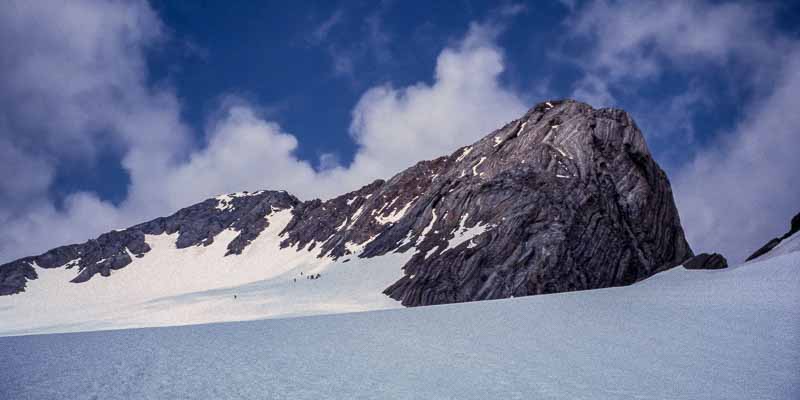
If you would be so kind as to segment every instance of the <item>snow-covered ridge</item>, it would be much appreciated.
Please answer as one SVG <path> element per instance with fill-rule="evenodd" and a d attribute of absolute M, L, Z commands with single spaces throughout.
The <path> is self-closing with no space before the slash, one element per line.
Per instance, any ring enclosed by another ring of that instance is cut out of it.
<path fill-rule="evenodd" d="M 354 257 L 338 261 L 293 247 L 281 247 L 281 233 L 292 219 L 292 209 L 284 209 L 268 214 L 269 226 L 239 255 L 225 257 L 227 246 L 239 233 L 228 228 L 215 236 L 212 245 L 176 249 L 177 234 L 147 235 L 145 241 L 152 248 L 145 257 L 135 259 L 132 264 L 104 279 L 92 279 L 82 284 L 69 283 L 77 274 L 75 269 L 58 268 L 48 269 L 36 267 L 40 278 L 30 282 L 24 295 L 0 297 L 0 334 L 35 332 L 58 332 L 133 327 L 175 325 L 241 320 L 282 316 L 346 312 L 399 307 L 398 303 L 382 294 L 382 290 L 401 276 L 400 267 L 410 255 L 396 254 L 370 259 L 361 259 L 357 257 L 369 241 L 358 244 L 347 244 Z M 317 274 L 320 278 L 311 280 L 307 277 Z"/>

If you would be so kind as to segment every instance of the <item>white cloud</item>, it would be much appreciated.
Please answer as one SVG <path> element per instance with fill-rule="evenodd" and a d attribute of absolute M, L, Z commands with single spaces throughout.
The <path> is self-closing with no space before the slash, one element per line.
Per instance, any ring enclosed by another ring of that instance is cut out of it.
<path fill-rule="evenodd" d="M 38 134 L 36 152 L 15 143 L 3 147 L 4 161 L 13 163 L 12 173 L 25 175 L 25 184 L 1 185 L 0 199 L 16 193 L 17 209 L 5 205 L 1 213 L 0 252 L 3 262 L 62 244 L 83 240 L 113 228 L 119 228 L 167 213 L 217 194 L 242 190 L 285 189 L 303 198 L 338 194 L 378 178 L 385 178 L 419 160 L 448 153 L 523 113 L 526 106 L 518 95 L 497 83 L 504 64 L 502 53 L 494 44 L 495 29 L 474 24 L 463 40 L 442 51 L 438 59 L 434 83 L 401 88 L 384 85 L 368 90 L 353 111 L 352 135 L 359 148 L 351 166 L 335 165 L 335 157 L 327 156 L 320 172 L 295 156 L 297 139 L 257 113 L 254 107 L 242 101 L 225 103 L 206 133 L 206 143 L 196 147 L 180 117 L 180 104 L 171 88 L 153 89 L 147 83 L 143 52 L 160 39 L 160 22 L 145 2 L 109 3 L 85 0 L 58 4 L 63 10 L 55 10 L 35 2 L 19 3 L 23 13 L 13 7 L 0 10 L 0 21 L 13 23 L 6 33 L 30 46 L 0 50 L 0 56 L 13 55 L 15 60 L 0 83 L 24 101 L 5 112 L 0 139 L 24 142 L 27 135 Z M 110 143 L 125 150 L 121 163 L 131 178 L 127 197 L 118 207 L 99 199 L 95 194 L 79 192 L 69 195 L 61 209 L 56 209 L 46 192 L 52 183 L 53 172 L 67 156 L 84 160 L 103 150 L 102 143 Z M 59 47 L 56 53 L 38 51 Z M 40 118 L 43 113 L 54 118 Z"/>
<path fill-rule="evenodd" d="M 650 2 L 646 1 L 611 1 L 598 0 L 589 3 L 566 21 L 574 37 L 582 38 L 590 43 L 590 49 L 574 60 L 585 72 L 585 76 L 576 82 L 573 96 L 599 106 L 614 105 L 615 99 L 608 88 L 615 86 L 631 87 L 651 82 L 667 69 L 676 68 L 686 70 L 714 67 L 724 67 L 723 73 L 745 77 L 738 86 L 761 84 L 771 78 L 769 70 L 780 66 L 780 53 L 786 50 L 787 42 L 774 33 L 770 8 L 746 3 L 713 3 L 701 1 Z"/>
<path fill-rule="evenodd" d="M 162 38 L 160 21 L 145 2 L 110 3 L 85 0 L 46 6 L 37 2 L 21 2 L 0 9 L 0 34 L 14 45 L 0 49 L 0 66 L 0 91 L 11 94 L 0 101 L 0 165 L 7 173 L 0 187 L 0 258 L 5 261 L 161 215 L 219 193 L 244 190 L 285 189 L 303 198 L 338 194 L 378 178 L 385 178 L 420 160 L 446 154 L 521 115 L 529 104 L 523 96 L 499 82 L 506 62 L 495 41 L 498 30 L 490 25 L 473 24 L 463 39 L 444 49 L 438 57 L 433 82 L 397 88 L 387 84 L 368 89 L 354 108 L 350 132 L 359 149 L 351 165 L 338 165 L 334 156 L 325 155 L 321 172 L 296 157 L 297 139 L 244 103 L 226 103 L 206 132 L 206 142 L 198 147 L 180 118 L 180 104 L 171 88 L 154 89 L 148 85 L 143 53 Z M 800 199 L 792 186 L 800 169 L 791 151 L 798 147 L 796 108 L 800 66 L 795 45 L 784 39 L 775 41 L 761 15 L 748 12 L 751 8 L 728 4 L 664 3 L 662 13 L 633 3 L 596 3 L 577 11 L 576 26 L 595 43 L 575 93 L 601 104 L 614 102 L 614 89 L 630 80 L 645 82 L 658 76 L 665 61 L 689 70 L 710 65 L 739 68 L 758 95 L 735 130 L 711 145 L 673 178 L 677 199 L 691 243 L 698 250 L 721 251 L 735 259 L 781 231 Z M 122 165 L 132 178 L 127 198 L 117 207 L 90 193 L 73 193 L 58 210 L 46 195 L 56 170 L 64 159 L 90 159 L 110 144 L 125 150 Z M 692 114 L 683 109 L 705 100 L 694 91 L 674 99 L 667 110 L 689 128 Z"/>
<path fill-rule="evenodd" d="M 712 105 L 716 94 L 695 86 L 688 92 L 652 102 L 640 97 L 628 110 L 645 118 L 649 126 L 662 132 L 646 132 L 649 138 L 672 143 L 665 153 L 697 151 L 696 159 L 682 167 L 673 168 L 673 186 L 685 230 L 694 251 L 719 251 L 734 261 L 740 261 L 767 240 L 785 230 L 791 216 L 800 210 L 800 192 L 790 185 L 800 179 L 800 164 L 792 149 L 800 148 L 800 136 L 797 132 L 798 115 L 794 112 L 800 104 L 796 97 L 800 78 L 799 43 L 776 32 L 773 24 L 774 8 L 748 3 L 723 3 L 679 1 L 662 3 L 631 1 L 610 2 L 596 0 L 582 8 L 567 22 L 576 29 L 576 35 L 591 43 L 589 51 L 581 56 L 579 64 L 586 74 L 576 84 L 573 96 L 601 105 L 618 105 L 613 91 L 634 91 L 645 85 L 656 84 L 667 68 L 688 72 L 718 71 L 718 76 L 728 82 L 734 93 L 752 91 L 751 100 L 743 105 L 743 113 L 735 129 L 716 135 L 717 139 L 700 149 L 680 146 L 697 146 L 691 121 L 699 105 Z"/>
<path fill-rule="evenodd" d="M 9 206 L 26 202 L 30 198 L 42 195 L 52 180 L 55 172 L 50 164 L 37 159 L 36 157 L 21 150 L 6 138 L 0 137 L 0 171 L 12 171 L 14 176 L 4 176 L 0 181 L 0 204 L 8 205 L 4 211 L 11 211 Z"/>
<path fill-rule="evenodd" d="M 211 128 L 207 147 L 192 154 L 188 161 L 168 171 L 168 175 L 159 184 L 167 193 L 171 208 L 182 207 L 215 194 L 240 191 L 246 189 L 259 189 L 265 187 L 288 190 L 292 193 L 313 194 L 308 185 L 316 180 L 316 173 L 308 163 L 297 159 L 293 154 L 298 144 L 295 137 L 282 131 L 278 125 L 259 118 L 251 108 L 245 105 L 235 105 L 228 109 L 225 116 Z"/>
<path fill-rule="evenodd" d="M 768 240 L 785 232 L 788 228 L 791 217 L 800 211 L 800 189 L 796 188 L 800 180 L 800 158 L 797 153 L 800 148 L 800 115 L 797 111 L 800 107 L 800 47 L 788 54 L 783 68 L 779 73 L 780 79 L 774 92 L 754 102 L 749 108 L 745 118 L 732 133 L 702 152 L 693 162 L 680 170 L 673 180 L 683 224 L 696 251 L 720 251 L 735 260 L 742 260 Z"/>
<path fill-rule="evenodd" d="M 570 22 L 576 34 L 591 37 L 593 44 L 591 56 L 585 59 L 591 68 L 603 72 L 613 78 L 647 77 L 660 73 L 667 64 L 662 63 L 660 57 L 683 66 L 692 65 L 702 61 L 710 61 L 720 64 L 728 63 L 735 56 L 748 63 L 762 63 L 774 59 L 774 49 L 782 44 L 769 36 L 770 16 L 764 9 L 750 4 L 722 3 L 718 4 L 699 1 L 676 1 L 663 3 L 643 1 L 593 1 L 579 12 Z"/>
<path fill-rule="evenodd" d="M 62 211 L 56 210 L 48 198 L 48 191 L 57 170 L 67 160 L 90 160 L 110 147 L 128 149 L 124 164 L 136 182 L 157 174 L 159 168 L 181 158 L 189 143 L 186 130 L 178 118 L 178 104 L 172 92 L 153 90 L 147 86 L 144 51 L 162 38 L 162 26 L 145 1 L 109 2 L 87 0 L 53 3 L 14 1 L 0 8 L 0 35 L 3 39 L 0 57 L 0 141 L 8 159 L 4 157 L 3 180 L 14 184 L 0 186 L 0 199 L 4 200 L 1 213 L 0 255 L 5 259 L 94 234 L 123 218 L 108 217 L 117 210 L 87 194 L 76 193 L 67 200 Z M 94 207 L 96 214 L 80 214 Z"/>
<path fill-rule="evenodd" d="M 359 181 L 389 176 L 419 160 L 438 157 L 475 140 L 523 114 L 527 110 L 526 102 L 515 92 L 501 86 L 498 78 L 505 68 L 502 52 L 493 43 L 495 31 L 490 27 L 474 24 L 460 43 L 442 51 L 437 60 L 435 80 L 432 85 L 420 83 L 404 88 L 396 89 L 388 85 L 372 88 L 364 94 L 354 109 L 351 131 L 359 147 L 354 163 L 346 170 L 347 178 Z"/>

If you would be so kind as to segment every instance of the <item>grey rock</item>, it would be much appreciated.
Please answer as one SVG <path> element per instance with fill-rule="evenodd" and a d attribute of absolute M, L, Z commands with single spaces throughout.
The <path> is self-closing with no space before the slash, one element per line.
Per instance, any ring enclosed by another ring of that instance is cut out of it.
<path fill-rule="evenodd" d="M 265 227 L 269 210 L 292 208 L 293 217 L 283 232 L 281 246 L 316 251 L 319 257 L 351 259 L 350 245 L 365 246 L 359 257 L 376 257 L 392 252 L 413 252 L 412 257 L 403 268 L 404 276 L 383 292 L 407 306 L 414 306 L 491 299 L 627 285 L 682 263 L 694 255 L 685 239 L 666 174 L 656 165 L 634 120 L 621 109 L 595 109 L 584 103 L 569 100 L 540 103 L 519 119 L 509 123 L 480 140 L 449 155 L 418 163 L 387 180 L 378 180 L 355 191 L 332 199 L 301 202 L 284 192 L 263 192 L 234 198 L 230 209 L 220 210 L 218 200 L 210 199 L 167 216 L 112 234 L 108 240 L 61 247 L 37 257 L 30 257 L 0 266 L 0 295 L 23 291 L 25 281 L 36 278 L 31 263 L 46 268 L 60 267 L 79 256 L 80 279 L 90 279 L 131 263 L 126 248 L 136 256 L 145 256 L 149 250 L 142 239 L 144 234 L 179 233 L 177 247 L 208 245 L 222 229 L 232 228 L 240 233 L 228 246 L 228 256 L 237 256 Z M 474 235 L 458 244 L 454 241 L 467 232 Z"/>
<path fill-rule="evenodd" d="M 151 249 L 145 241 L 145 235 L 178 234 L 176 247 L 205 246 L 213 243 L 213 238 L 224 229 L 232 229 L 240 233 L 228 246 L 228 254 L 237 254 L 269 224 L 265 216 L 275 210 L 292 208 L 300 201 L 285 192 L 262 191 L 233 198 L 228 208 L 222 210 L 217 199 L 211 199 L 180 210 L 171 216 L 159 218 L 123 230 L 106 233 L 85 243 L 59 247 L 38 256 L 24 258 L 0 266 L 0 296 L 24 292 L 27 281 L 38 278 L 33 265 L 43 268 L 77 268 L 78 272 L 72 283 L 83 283 L 98 275 L 106 277 L 111 275 L 112 271 L 123 268 L 132 262 L 132 257 L 143 257 Z"/>
<path fill-rule="evenodd" d="M 706 253 L 702 253 L 695 256 L 684 262 L 683 266 L 687 269 L 723 269 L 728 267 L 727 260 L 720 254 L 716 253 L 710 254 Z"/>
<path fill-rule="evenodd" d="M 765 254 L 780 244 L 783 240 L 787 239 L 794 234 L 800 230 L 800 213 L 797 213 L 792 219 L 790 223 L 790 227 L 789 231 L 782 236 L 774 238 L 769 241 L 763 246 L 757 250 L 746 259 L 746 261 L 750 261 L 755 259 Z"/>
<path fill-rule="evenodd" d="M 435 207 L 440 217 L 432 227 L 439 235 L 428 235 L 418 247 L 420 251 L 405 267 L 406 276 L 387 289 L 386 293 L 409 306 L 500 298 L 588 289 L 629 284 L 676 265 L 692 255 L 683 233 L 667 177 L 651 157 L 643 137 L 630 116 L 623 111 L 610 109 L 595 110 L 583 103 L 564 101 L 538 105 L 522 118 L 509 124 L 473 145 L 464 159 L 456 161 L 464 152 L 460 150 L 448 157 L 449 168 L 439 176 L 418 206 L 424 207 L 412 229 L 417 229 L 428 221 L 429 210 Z M 464 244 L 446 251 L 441 250 L 465 214 L 467 228 L 482 223 L 494 227 L 474 240 L 474 247 Z M 369 246 L 381 246 L 380 237 Z"/>

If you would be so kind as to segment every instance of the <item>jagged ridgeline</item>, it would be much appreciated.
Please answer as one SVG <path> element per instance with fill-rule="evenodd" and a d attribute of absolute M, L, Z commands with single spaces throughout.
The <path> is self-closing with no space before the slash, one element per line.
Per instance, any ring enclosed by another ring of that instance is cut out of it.
<path fill-rule="evenodd" d="M 244 250 L 260 236 L 270 224 L 269 216 L 280 210 L 291 210 L 291 219 L 280 232 L 280 248 L 309 252 L 338 266 L 354 257 L 377 258 L 394 252 L 409 255 L 397 268 L 399 280 L 385 288 L 385 294 L 407 306 L 428 305 L 598 288 L 630 284 L 677 265 L 693 255 L 685 239 L 667 176 L 652 158 L 642 134 L 628 113 L 617 109 L 595 109 L 583 103 L 568 100 L 540 103 L 521 117 L 476 142 L 437 159 L 420 162 L 386 181 L 380 179 L 358 190 L 329 200 L 301 201 L 286 192 L 264 191 L 220 196 L 186 208 L 170 216 L 106 234 L 85 243 L 60 247 L 34 257 L 28 257 L 0 266 L 0 295 L 21 293 L 41 269 L 66 268 L 75 270 L 74 284 L 97 279 L 114 279 L 113 271 L 135 265 L 135 259 L 149 257 L 148 235 L 177 234 L 175 248 L 211 245 L 222 231 L 232 232 L 225 257 L 248 257 Z"/>

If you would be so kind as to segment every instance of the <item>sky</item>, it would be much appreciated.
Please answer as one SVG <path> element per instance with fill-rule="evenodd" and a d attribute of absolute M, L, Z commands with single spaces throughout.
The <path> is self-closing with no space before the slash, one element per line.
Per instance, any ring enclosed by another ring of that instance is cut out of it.
<path fill-rule="evenodd" d="M 571 97 L 598 107 L 621 107 L 631 113 L 644 133 L 655 160 L 668 172 L 687 238 L 695 252 L 718 252 L 738 262 L 771 238 L 786 232 L 790 218 L 800 211 L 800 2 L 679 1 L 425 2 L 211 2 L 77 0 L 68 2 L 9 0 L 0 13 L 0 264 L 170 213 L 220 193 L 284 188 L 302 199 L 333 197 L 380 178 L 387 178 L 418 161 L 447 154 L 520 116 L 537 102 Z"/>

